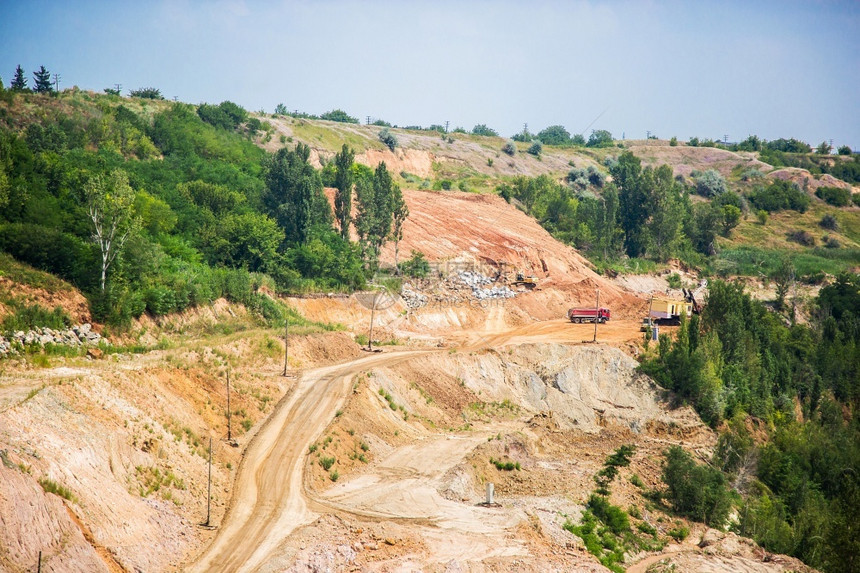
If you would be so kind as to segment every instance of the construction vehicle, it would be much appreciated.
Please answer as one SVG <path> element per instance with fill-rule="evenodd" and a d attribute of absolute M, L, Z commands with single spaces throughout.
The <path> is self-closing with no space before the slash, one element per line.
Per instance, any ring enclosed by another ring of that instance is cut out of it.
<path fill-rule="evenodd" d="M 529 289 L 534 289 L 537 285 L 537 277 L 533 276 L 527 276 L 521 272 L 517 272 L 516 279 L 513 283 L 516 286 L 523 286 Z"/>
<path fill-rule="evenodd" d="M 609 309 L 604 307 L 598 308 L 570 308 L 567 314 L 570 321 L 574 323 L 586 323 L 591 322 L 604 323 L 610 320 L 611 313 Z"/>
<path fill-rule="evenodd" d="M 693 303 L 686 300 L 678 300 L 660 297 L 653 297 L 650 304 L 649 317 L 653 324 L 662 325 L 679 325 L 682 314 L 689 317 L 694 311 Z"/>
<path fill-rule="evenodd" d="M 652 297 L 650 305 L 648 318 L 644 319 L 640 330 L 645 331 L 649 326 L 658 325 L 679 325 L 682 313 L 688 317 L 694 314 L 699 314 L 702 308 L 697 299 L 707 286 L 707 281 L 703 279 L 699 286 L 693 291 L 682 287 L 683 300 L 666 297 Z"/>

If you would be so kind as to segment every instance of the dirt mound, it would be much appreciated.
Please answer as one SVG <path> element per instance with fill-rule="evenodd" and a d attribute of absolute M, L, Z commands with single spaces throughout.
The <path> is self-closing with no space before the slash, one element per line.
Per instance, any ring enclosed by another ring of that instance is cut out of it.
<path fill-rule="evenodd" d="M 711 147 L 693 147 L 684 145 L 670 146 L 664 142 L 656 141 L 654 142 L 636 142 L 628 145 L 628 149 L 635 155 L 641 159 L 645 166 L 657 166 L 665 164 L 672 166 L 674 174 L 689 178 L 694 170 L 703 171 L 711 169 L 715 170 L 725 177 L 729 177 L 734 169 L 740 166 L 744 169 L 754 169 L 764 172 L 772 171 L 773 167 L 757 159 L 754 153 L 740 152 L 732 152 L 727 150 Z"/>
<path fill-rule="evenodd" d="M 768 177 L 792 182 L 802 189 L 812 193 L 822 186 L 836 187 L 846 189 L 853 191 L 852 185 L 844 181 L 838 179 L 828 174 L 817 176 L 813 176 L 808 170 L 791 167 L 785 167 L 768 173 Z"/>
<path fill-rule="evenodd" d="M 49 310 L 60 307 L 71 317 L 73 324 L 92 323 L 87 300 L 79 291 L 64 283 L 64 288 L 43 288 L 26 285 L 15 282 L 6 277 L 0 276 L 0 291 L 7 291 L 17 298 L 21 299 L 26 303 L 32 305 L 37 304 Z M 0 318 L 4 313 L 4 306 L 0 303 Z M 53 282 L 62 283 L 55 278 Z"/>
<path fill-rule="evenodd" d="M 556 289 L 565 303 L 593 304 L 596 288 L 600 289 L 601 299 L 606 305 L 620 308 L 637 307 L 640 301 L 607 279 L 595 273 L 588 262 L 572 248 L 556 240 L 532 218 L 510 205 L 498 196 L 456 192 L 437 192 L 405 190 L 403 195 L 411 213 L 404 225 L 404 237 L 399 246 L 400 260 L 407 258 L 412 250 L 422 252 L 428 260 L 434 263 L 434 271 L 447 275 L 453 270 L 474 265 L 487 276 L 501 274 L 510 279 L 517 271 L 538 277 L 538 288 L 545 291 Z M 383 263 L 394 264 L 394 245 L 389 243 L 380 255 Z M 536 297 L 552 299 L 554 295 Z M 535 318 L 542 317 L 540 313 L 534 313 Z"/>

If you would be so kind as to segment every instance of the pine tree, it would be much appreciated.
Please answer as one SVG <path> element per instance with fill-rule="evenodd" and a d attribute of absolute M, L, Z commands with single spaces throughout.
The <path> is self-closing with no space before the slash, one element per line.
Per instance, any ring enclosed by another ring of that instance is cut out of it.
<path fill-rule="evenodd" d="M 34 91 L 37 93 L 51 93 L 53 89 L 51 82 L 49 71 L 44 66 L 40 66 L 40 69 L 34 73 Z"/>
<path fill-rule="evenodd" d="M 19 65 L 18 65 L 15 72 L 15 75 L 11 83 L 10 88 L 14 91 L 27 91 L 27 78 L 25 77 L 23 68 Z"/>

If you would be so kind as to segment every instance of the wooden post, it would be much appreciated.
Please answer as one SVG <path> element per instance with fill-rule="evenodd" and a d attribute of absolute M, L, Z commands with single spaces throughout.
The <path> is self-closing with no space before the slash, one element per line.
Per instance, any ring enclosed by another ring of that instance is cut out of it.
<path fill-rule="evenodd" d="M 230 372 L 228 368 L 227 373 L 227 413 L 228 433 L 228 437 L 227 435 L 228 442 L 232 440 L 231 431 L 231 417 L 230 394 Z"/>
<path fill-rule="evenodd" d="M 596 311 L 595 322 L 593 342 L 596 343 L 597 327 L 600 320 L 599 293 L 599 289 L 597 289 L 597 298 Z"/>
<path fill-rule="evenodd" d="M 378 292 L 373 295 L 372 301 L 370 327 L 368 341 L 368 350 L 372 352 L 372 335 L 374 316 L 374 312 L 379 294 Z"/>
<path fill-rule="evenodd" d="M 288 369 L 288 357 L 289 351 L 288 353 L 289 348 L 288 344 L 289 330 L 288 331 L 289 325 L 289 317 L 287 313 L 285 316 L 285 377 Z"/>
<path fill-rule="evenodd" d="M 38 554 L 37 571 L 37 573 L 41 573 L 41 567 L 42 551 L 40 550 Z"/>
<path fill-rule="evenodd" d="M 208 481 L 207 506 L 207 516 L 205 524 L 206 526 L 210 526 L 211 491 L 211 476 L 212 454 L 212 439 L 210 436 L 209 445 L 209 458 Z"/>

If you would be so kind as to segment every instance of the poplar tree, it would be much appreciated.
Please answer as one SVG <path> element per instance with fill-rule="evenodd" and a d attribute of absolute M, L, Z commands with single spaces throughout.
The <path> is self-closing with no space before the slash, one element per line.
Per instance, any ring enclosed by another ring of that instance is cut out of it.
<path fill-rule="evenodd" d="M 345 240 L 349 240 L 349 226 L 352 220 L 352 209 L 353 175 L 352 167 L 354 159 L 354 151 L 344 144 L 340 153 L 335 156 L 335 186 L 337 189 L 334 200 L 335 217 L 339 225 L 341 237 Z"/>

